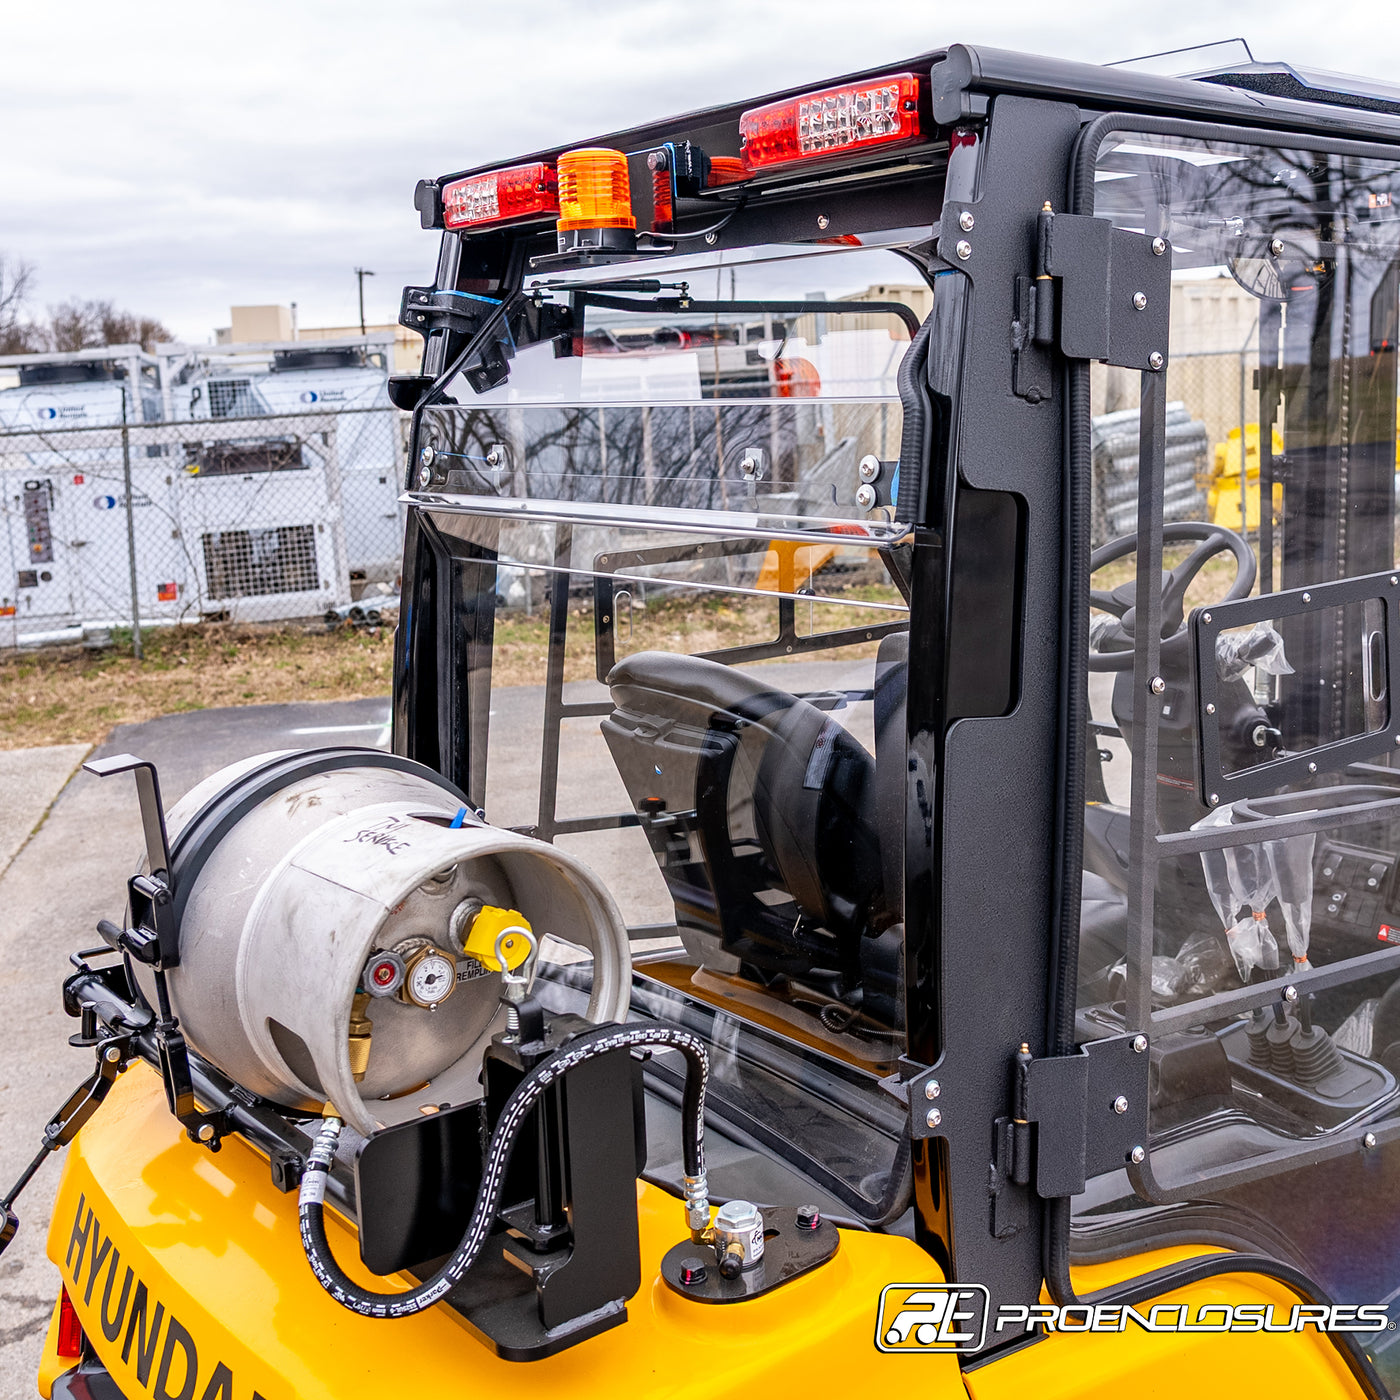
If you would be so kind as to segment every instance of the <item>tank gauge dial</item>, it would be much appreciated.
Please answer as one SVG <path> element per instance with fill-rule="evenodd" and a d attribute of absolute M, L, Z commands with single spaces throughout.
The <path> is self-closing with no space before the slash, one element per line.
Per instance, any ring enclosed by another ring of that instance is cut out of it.
<path fill-rule="evenodd" d="M 410 1001 L 418 1006 L 430 1008 L 439 1004 L 449 996 L 455 987 L 456 967 L 453 959 L 438 949 L 423 949 L 408 963 L 405 990 Z"/>

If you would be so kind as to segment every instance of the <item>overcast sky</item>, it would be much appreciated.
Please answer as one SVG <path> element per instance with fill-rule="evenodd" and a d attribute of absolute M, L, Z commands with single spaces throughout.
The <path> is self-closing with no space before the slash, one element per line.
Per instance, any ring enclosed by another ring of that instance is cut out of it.
<path fill-rule="evenodd" d="M 0 251 L 35 266 L 37 308 L 70 297 L 109 297 L 133 311 L 156 316 L 181 337 L 205 341 L 233 305 L 297 301 L 302 325 L 346 324 L 356 319 L 354 266 L 368 266 L 367 317 L 394 320 L 402 284 L 431 280 L 436 235 L 420 231 L 411 198 L 416 179 L 687 110 L 903 58 L 952 42 L 983 43 L 1099 62 L 1237 35 L 1248 38 L 1256 56 L 1400 79 L 1400 9 L 1390 0 L 1286 0 L 1038 3 L 992 0 L 968 7 L 879 0 L 649 0 L 442 3 L 438 0 L 252 0 L 202 5 L 73 0 L 53 6 L 4 0 L 0 46 Z"/>

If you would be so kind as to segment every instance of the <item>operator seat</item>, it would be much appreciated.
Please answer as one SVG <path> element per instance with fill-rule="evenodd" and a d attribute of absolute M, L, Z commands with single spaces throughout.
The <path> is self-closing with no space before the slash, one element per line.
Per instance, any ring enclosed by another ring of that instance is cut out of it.
<path fill-rule="evenodd" d="M 898 933 L 883 936 L 900 915 L 887 893 L 887 846 L 902 851 L 902 825 L 883 840 L 877 763 L 863 745 L 822 708 L 747 673 L 711 660 L 664 652 L 641 652 L 618 663 L 607 677 L 614 708 L 600 726 L 673 897 L 680 934 L 704 965 L 770 980 L 790 976 L 891 1023 L 898 1012 Z"/>
<path fill-rule="evenodd" d="M 799 978 L 898 1025 L 907 770 L 905 726 L 908 633 L 884 637 L 876 659 L 873 693 L 875 755 L 817 705 L 718 661 L 664 652 L 640 652 L 616 664 L 607 677 L 614 709 L 601 723 L 602 731 L 673 897 L 680 934 L 701 964 L 725 971 Z M 1110 881 L 1086 870 L 1081 903 L 1081 987 L 1100 1001 L 1110 967 L 1124 956 L 1127 899 Z"/>

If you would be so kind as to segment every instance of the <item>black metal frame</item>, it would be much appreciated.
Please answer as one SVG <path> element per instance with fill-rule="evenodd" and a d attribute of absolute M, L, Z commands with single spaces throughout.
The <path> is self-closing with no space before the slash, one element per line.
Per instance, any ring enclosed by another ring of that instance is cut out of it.
<path fill-rule="evenodd" d="M 937 350 L 922 371 L 925 412 L 904 444 L 901 499 L 916 528 L 907 554 L 911 609 L 905 917 L 909 1061 L 900 1091 L 923 1128 L 913 1134 L 916 1238 L 956 1278 L 988 1284 L 993 1301 L 1035 1302 L 1044 1277 L 1057 1297 L 1069 1297 L 1067 1205 L 1009 1177 L 1003 1191 L 1010 1228 L 1000 1232 L 986 1185 L 993 1123 L 1011 1110 L 1020 1042 L 1031 1060 L 1064 1060 L 1072 1048 L 1086 721 L 1081 701 L 1087 524 L 1075 471 L 1087 477 L 1087 368 L 1041 344 L 1039 307 L 1009 289 L 1048 270 L 1037 243 L 1043 205 L 1092 215 L 1092 171 L 1099 143 L 1112 130 L 1164 132 L 1395 157 L 1397 147 L 1368 144 L 1367 136 L 1400 143 L 1400 119 L 1240 93 L 1216 86 L 957 46 L 901 67 L 930 68 L 933 127 L 916 160 L 937 163 L 951 135 L 946 171 L 865 161 L 859 170 L 817 169 L 804 181 L 790 172 L 738 212 L 716 237 L 717 248 L 817 237 L 818 215 L 827 238 L 932 216 L 940 269 L 957 269 L 932 325 Z M 453 555 L 489 559 L 492 553 L 437 534 L 428 500 L 412 505 L 404 593 L 412 603 L 399 632 L 395 747 L 443 766 L 469 790 L 481 733 L 451 749 L 418 739 L 440 700 L 460 716 L 461 649 L 450 634 L 460 624 L 489 651 L 489 638 L 444 562 Z M 947 705 L 951 652 L 968 640 L 954 628 L 953 587 L 973 545 L 956 530 L 959 497 L 972 490 L 1012 493 L 1023 511 L 1017 554 L 1000 562 L 1020 608 L 1014 706 L 1007 713 L 956 716 Z M 1165 377 L 1144 371 L 1141 456 L 1147 545 L 1137 563 L 1151 616 L 1137 628 L 1137 675 L 1155 675 L 1158 657 L 1159 500 L 1151 501 L 1163 470 Z M 528 229 L 509 236 L 444 236 L 438 285 L 470 276 L 499 289 L 518 284 L 548 235 Z M 597 144 L 640 150 L 683 136 L 719 154 L 744 107 L 737 104 L 601 139 Z M 1309 1299 L 1318 1293 L 1306 1278 L 1268 1259 L 1234 1256 L 1148 1276 L 1114 1291 L 1111 1301 L 1138 1301 L 1166 1288 L 1238 1269 L 1269 1272 Z M 1129 898 L 1137 928 L 1150 927 L 1152 866 L 1208 834 L 1160 837 L 1139 816 L 1130 835 L 1136 872 Z M 1178 1023 L 1150 1011 L 1150 941 L 1130 945 L 1130 1024 L 1163 1031 Z M 1135 784 L 1154 773 L 1158 698 L 1142 685 L 1135 698 Z M 1083 1069 L 1052 1067 L 1039 1074 L 1049 1115 L 1063 1105 L 1079 1111 Z M 1372 1392 L 1377 1384 L 1358 1348 L 1342 1342 L 1354 1374 Z M 451 347 L 440 332 L 424 364 L 439 373 Z M 1115 1045 L 1113 1085 L 1137 1072 Z M 566 590 L 556 588 L 551 631 L 567 619 Z M 1146 1193 L 1162 1190 L 1148 1163 L 1137 1179 Z M 413 663 L 418 645 L 437 664 L 420 673 Z M 1395 961 L 1391 949 L 1365 960 L 1372 970 Z M 1311 819 L 1288 816 L 1273 831 L 1294 831 Z M 988 872 L 1015 872 L 1015 894 Z M 1175 120 L 1164 113 L 1212 117 L 1213 125 Z M 1051 1174 L 1041 1184 L 1050 1191 L 1074 1184 Z"/>

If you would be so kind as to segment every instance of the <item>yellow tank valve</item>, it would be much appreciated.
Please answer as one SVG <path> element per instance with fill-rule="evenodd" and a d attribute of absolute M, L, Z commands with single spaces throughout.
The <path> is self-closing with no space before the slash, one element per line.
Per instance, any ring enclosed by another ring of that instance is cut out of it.
<path fill-rule="evenodd" d="M 488 905 L 478 906 L 474 915 L 469 909 L 461 924 L 460 942 L 464 952 L 489 970 L 499 972 L 514 971 L 528 959 L 534 942 L 530 924 L 519 911 Z M 458 932 L 458 919 L 454 913 L 454 933 Z"/>

